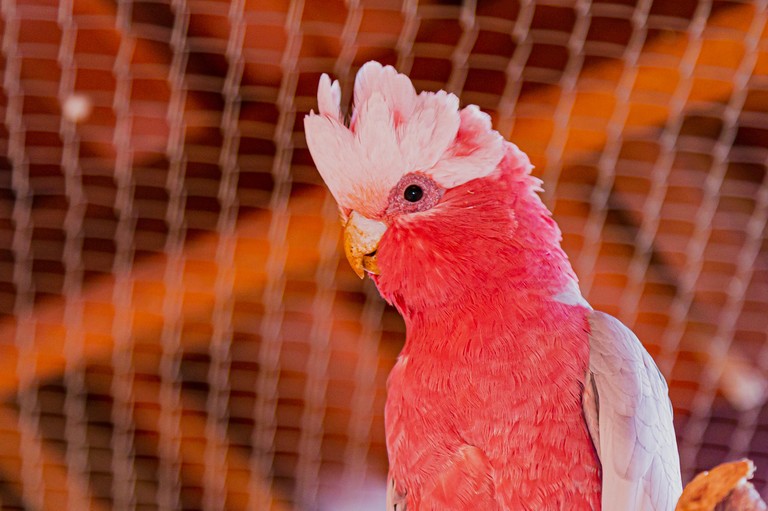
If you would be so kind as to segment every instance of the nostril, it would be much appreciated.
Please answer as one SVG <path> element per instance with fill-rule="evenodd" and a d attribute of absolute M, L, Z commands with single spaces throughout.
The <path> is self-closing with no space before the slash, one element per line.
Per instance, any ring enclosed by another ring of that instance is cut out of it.
<path fill-rule="evenodd" d="M 366 257 L 372 257 L 376 255 L 377 254 L 377 250 L 375 250 L 371 252 L 364 255 Z"/>

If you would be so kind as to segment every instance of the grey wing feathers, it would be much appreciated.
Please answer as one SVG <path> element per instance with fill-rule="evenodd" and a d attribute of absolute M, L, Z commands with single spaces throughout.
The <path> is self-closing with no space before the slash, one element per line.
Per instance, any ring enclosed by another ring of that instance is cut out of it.
<path fill-rule="evenodd" d="M 667 385 L 655 363 L 631 330 L 609 315 L 593 310 L 589 318 L 590 328 L 590 367 L 583 398 L 585 419 L 602 464 L 602 511 L 673 511 L 682 490 L 678 455 Z"/>

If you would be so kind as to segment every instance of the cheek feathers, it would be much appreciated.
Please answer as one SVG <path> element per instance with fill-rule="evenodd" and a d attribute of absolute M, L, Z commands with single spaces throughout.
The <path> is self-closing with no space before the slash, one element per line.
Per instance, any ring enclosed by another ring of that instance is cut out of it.
<path fill-rule="evenodd" d="M 401 215 L 393 219 L 379 247 L 379 264 L 382 274 L 377 283 L 383 295 L 390 301 L 397 300 L 412 307 L 417 303 L 439 303 L 450 297 L 437 295 L 446 294 L 456 297 L 463 293 L 489 285 L 500 279 L 518 279 L 531 270 L 530 265 L 537 263 L 535 254 L 552 252 L 558 249 L 557 228 L 546 209 L 537 196 L 531 193 L 531 180 L 516 173 L 500 171 L 486 178 L 475 180 L 447 191 L 436 206 L 426 212 Z"/>
<path fill-rule="evenodd" d="M 442 201 L 431 210 L 420 213 L 402 215 L 393 221 L 379 246 L 379 266 L 382 272 L 379 282 L 386 288 L 402 287 L 404 292 L 415 281 L 422 289 L 413 289 L 416 294 L 428 294 L 429 289 L 423 289 L 431 280 L 447 281 L 450 286 L 462 287 L 467 279 L 481 279 L 496 271 L 494 267 L 510 246 L 510 242 L 515 230 L 515 221 L 510 207 L 504 202 L 490 201 L 480 188 L 448 191 Z M 441 292 L 447 290 L 443 285 Z"/>

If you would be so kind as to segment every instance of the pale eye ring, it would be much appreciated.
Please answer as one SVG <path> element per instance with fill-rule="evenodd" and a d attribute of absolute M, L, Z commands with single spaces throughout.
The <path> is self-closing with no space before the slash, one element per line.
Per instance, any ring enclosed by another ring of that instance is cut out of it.
<path fill-rule="evenodd" d="M 419 201 L 423 198 L 424 194 L 424 190 L 420 186 L 416 184 L 412 184 L 405 188 L 403 196 L 404 196 L 404 199 L 410 202 L 415 203 Z"/>
<path fill-rule="evenodd" d="M 397 184 L 390 191 L 386 213 L 388 216 L 421 212 L 428 210 L 437 204 L 443 195 L 444 191 L 432 178 L 420 172 L 412 172 L 403 176 Z"/>

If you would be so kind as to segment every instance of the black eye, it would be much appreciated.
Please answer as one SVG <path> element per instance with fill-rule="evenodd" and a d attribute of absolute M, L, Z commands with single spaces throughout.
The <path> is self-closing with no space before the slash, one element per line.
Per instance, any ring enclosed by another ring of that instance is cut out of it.
<path fill-rule="evenodd" d="M 423 197 L 424 193 L 422 188 L 418 185 L 412 184 L 407 187 L 404 191 L 404 197 L 406 201 L 413 202 L 418 202 Z"/>

